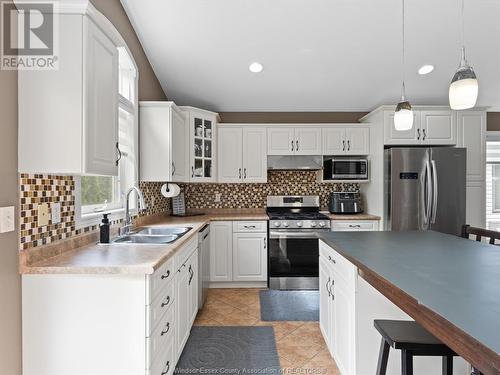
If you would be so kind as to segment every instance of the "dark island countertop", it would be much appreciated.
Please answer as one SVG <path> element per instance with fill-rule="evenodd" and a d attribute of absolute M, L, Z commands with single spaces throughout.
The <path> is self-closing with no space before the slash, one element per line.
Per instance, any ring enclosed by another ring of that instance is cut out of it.
<path fill-rule="evenodd" d="M 406 232 L 331 232 L 319 234 L 320 239 L 358 267 L 358 273 L 367 281 L 389 299 L 467 360 L 487 374 L 500 374 L 500 247 L 461 238 L 432 231 L 410 231 Z"/>

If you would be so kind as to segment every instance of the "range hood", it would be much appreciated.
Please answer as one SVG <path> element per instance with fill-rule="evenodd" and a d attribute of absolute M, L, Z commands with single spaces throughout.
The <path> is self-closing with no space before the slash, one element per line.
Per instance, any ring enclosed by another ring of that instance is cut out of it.
<path fill-rule="evenodd" d="M 292 155 L 287 156 L 268 156 L 267 161 L 267 169 L 270 170 L 319 170 L 323 169 L 321 156 L 312 156 Z"/>

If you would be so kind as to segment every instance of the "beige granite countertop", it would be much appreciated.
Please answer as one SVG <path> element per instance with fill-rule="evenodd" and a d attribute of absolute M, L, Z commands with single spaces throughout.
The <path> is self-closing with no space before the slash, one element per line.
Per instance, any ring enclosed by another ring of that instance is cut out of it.
<path fill-rule="evenodd" d="M 172 244 L 99 244 L 94 241 L 90 244 L 79 246 L 69 251 L 62 251 L 46 259 L 20 265 L 20 274 L 147 274 L 151 274 L 178 251 L 181 247 L 194 237 L 203 226 L 211 221 L 268 220 L 268 216 L 263 212 L 238 213 L 224 212 L 218 212 L 195 216 L 178 217 L 166 216 L 157 219 L 153 222 L 141 222 L 140 225 L 157 226 L 183 226 L 192 227 L 192 230 Z M 322 211 L 333 220 L 379 220 L 379 217 L 367 214 L 347 215 L 337 215 Z M 80 242 L 74 241 L 75 245 Z"/>
<path fill-rule="evenodd" d="M 221 213 L 197 216 L 177 217 L 165 217 L 149 225 L 158 226 L 183 226 L 192 227 L 192 230 L 172 244 L 92 244 L 80 247 L 32 264 L 21 266 L 20 274 L 151 274 L 178 251 L 182 246 L 195 236 L 202 227 L 211 221 L 252 220 L 268 220 L 268 216 L 264 213 Z"/>
<path fill-rule="evenodd" d="M 363 213 L 357 214 L 333 214 L 328 211 L 322 211 L 320 212 L 324 214 L 327 216 L 332 220 L 350 220 L 348 221 L 357 220 L 362 220 L 360 221 L 367 220 L 380 220 L 380 217 L 378 216 Z"/>

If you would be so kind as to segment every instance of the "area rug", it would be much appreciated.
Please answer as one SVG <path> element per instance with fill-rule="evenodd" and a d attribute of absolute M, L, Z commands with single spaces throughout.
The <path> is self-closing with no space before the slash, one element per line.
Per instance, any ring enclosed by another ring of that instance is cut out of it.
<path fill-rule="evenodd" d="M 261 321 L 319 321 L 319 291 L 293 291 L 271 290 L 262 290 L 260 293 L 261 317 Z"/>
<path fill-rule="evenodd" d="M 214 327 L 194 326 L 175 370 L 175 374 L 262 374 L 279 375 L 280 369 L 280 364 L 276 346 L 274 332 L 272 327 Z"/>

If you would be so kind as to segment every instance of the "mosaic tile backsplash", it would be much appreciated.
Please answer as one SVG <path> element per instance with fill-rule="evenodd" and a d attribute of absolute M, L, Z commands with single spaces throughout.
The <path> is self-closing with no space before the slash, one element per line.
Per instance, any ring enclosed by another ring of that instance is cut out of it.
<path fill-rule="evenodd" d="M 319 195 L 321 207 L 327 207 L 330 193 L 334 191 L 355 191 L 359 190 L 359 184 L 319 183 L 315 171 L 268 171 L 268 183 L 240 184 L 221 184 L 211 183 L 183 184 L 180 185 L 185 194 L 186 204 L 187 209 L 244 208 L 265 208 L 266 204 L 266 197 L 269 195 Z M 221 201 L 216 203 L 215 199 L 216 194 L 221 194 Z"/>
<path fill-rule="evenodd" d="M 20 242 L 19 249 L 23 250 L 55 242 L 98 229 L 98 224 L 77 229 L 75 219 L 75 179 L 71 176 L 65 176 L 34 174 L 20 174 Z M 161 183 L 154 183 L 146 182 L 139 185 L 144 194 L 148 210 L 142 215 L 150 215 L 170 210 L 169 199 L 163 197 L 160 193 Z M 49 221 L 47 226 L 38 226 L 38 215 L 37 208 L 40 203 L 47 203 L 49 207 Z M 51 210 L 54 203 L 61 203 L 61 222 L 57 224 L 52 223 Z M 110 222 L 116 225 L 120 220 Z"/>
<path fill-rule="evenodd" d="M 24 250 L 62 240 L 98 229 L 97 225 L 77 229 L 75 221 L 75 179 L 71 176 L 65 176 L 34 174 L 20 174 L 20 249 Z M 315 171 L 270 171 L 268 175 L 268 183 L 250 184 L 180 184 L 181 188 L 185 193 L 187 209 L 196 209 L 265 208 L 267 195 L 320 195 L 321 207 L 327 207 L 329 195 L 333 191 L 351 191 L 359 189 L 359 184 L 349 184 L 318 183 Z M 170 212 L 171 200 L 162 196 L 159 190 L 164 182 L 140 182 L 140 188 L 144 194 L 147 210 L 143 215 L 149 215 Z M 38 226 L 37 207 L 41 203 L 47 203 L 49 207 L 49 223 L 45 226 Z M 61 222 L 53 225 L 50 214 L 52 205 L 57 202 L 61 203 Z M 221 202 L 215 202 L 215 194 L 221 194 Z M 111 224 L 118 224 L 117 220 Z"/>

